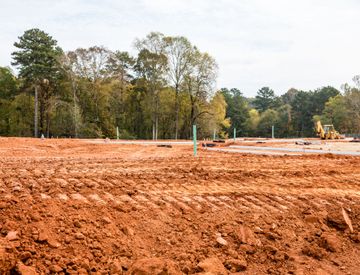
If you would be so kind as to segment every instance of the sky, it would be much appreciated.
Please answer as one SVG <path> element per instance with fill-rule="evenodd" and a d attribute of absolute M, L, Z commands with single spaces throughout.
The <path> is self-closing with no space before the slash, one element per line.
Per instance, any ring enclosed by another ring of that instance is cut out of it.
<path fill-rule="evenodd" d="M 134 0 L 59 0 L 55 1 L 43 0 L 0 0 L 0 66 L 11 66 L 11 54 L 15 49 L 13 44 L 28 28 L 40 28 L 54 37 L 65 51 L 83 47 L 98 45 L 104 46 L 112 50 L 135 52 L 133 45 L 135 39 L 145 37 L 150 31 L 156 31 L 173 36 L 185 36 L 202 51 L 207 52 L 215 58 L 219 67 L 217 88 L 239 88 L 245 96 L 254 96 L 261 87 L 267 86 L 273 89 L 277 95 L 281 95 L 291 88 L 310 90 L 330 85 L 340 89 L 341 84 L 352 82 L 352 77 L 360 73 L 360 37 L 359 33 L 360 19 L 360 1 L 356 0 Z"/>

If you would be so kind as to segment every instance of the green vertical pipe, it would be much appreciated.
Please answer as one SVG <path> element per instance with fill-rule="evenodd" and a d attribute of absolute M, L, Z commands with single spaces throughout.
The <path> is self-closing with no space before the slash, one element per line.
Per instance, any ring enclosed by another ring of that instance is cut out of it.
<path fill-rule="evenodd" d="M 119 140 L 119 128 L 117 126 L 116 129 L 117 140 Z"/>
<path fill-rule="evenodd" d="M 274 135 L 274 126 L 272 126 L 272 138 L 274 139 L 275 138 Z"/>
<path fill-rule="evenodd" d="M 193 134 L 194 150 L 194 156 L 198 155 L 197 154 L 197 138 L 196 125 L 193 125 Z"/>
<path fill-rule="evenodd" d="M 213 135 L 213 140 L 217 139 L 216 138 L 216 130 L 214 128 Z"/>
<path fill-rule="evenodd" d="M 234 128 L 234 135 L 233 133 L 234 142 L 236 142 L 236 128 Z"/>

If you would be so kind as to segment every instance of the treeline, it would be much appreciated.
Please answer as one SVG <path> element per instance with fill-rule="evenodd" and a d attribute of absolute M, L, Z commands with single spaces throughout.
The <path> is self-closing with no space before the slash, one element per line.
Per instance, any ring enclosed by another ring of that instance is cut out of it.
<path fill-rule="evenodd" d="M 138 39 L 133 43 L 138 55 L 132 56 L 127 52 L 117 51 L 113 52 L 103 47 L 80 48 L 65 53 L 50 35 L 38 29 L 32 29 L 25 32 L 14 45 L 18 49 L 12 54 L 13 64 L 19 70 L 16 77 L 9 68 L 0 68 L 0 136 L 26 136 L 41 135 L 59 137 L 115 137 L 118 126 L 121 138 L 143 138 L 147 139 L 190 138 L 193 124 L 197 125 L 199 137 L 210 136 L 214 129 L 218 131 L 227 126 L 228 122 L 225 117 L 226 105 L 223 95 L 219 92 L 214 92 L 217 70 L 217 65 L 213 57 L 201 51 L 184 37 L 171 37 L 158 33 L 151 33 L 142 39 Z"/>
<path fill-rule="evenodd" d="M 231 137 L 235 127 L 238 136 L 271 136 L 271 126 L 275 126 L 277 137 L 314 136 L 313 119 L 320 119 L 325 123 L 333 123 L 342 133 L 360 133 L 360 82 L 358 77 L 354 78 L 356 87 L 344 85 L 344 94 L 331 87 L 326 87 L 313 91 L 300 91 L 293 89 L 278 97 L 270 88 L 264 87 L 259 90 L 256 98 L 247 98 L 237 89 L 227 89 L 215 90 L 218 67 L 214 58 L 207 53 L 202 52 L 187 39 L 179 36 L 174 37 L 152 32 L 142 39 L 138 39 L 134 42 L 135 56 L 123 51 L 111 51 L 103 47 L 78 48 L 72 51 L 64 52 L 50 35 L 38 29 L 32 29 L 25 32 L 14 45 L 17 49 L 12 55 L 13 60 L 12 65 L 17 67 L 17 75 L 9 68 L 0 66 L 0 136 L 39 136 L 43 134 L 48 137 L 115 137 L 118 126 L 121 138 L 162 139 L 174 138 L 189 139 L 192 135 L 192 125 L 196 124 L 199 138 L 212 137 L 214 132 L 220 137 Z"/>
<path fill-rule="evenodd" d="M 261 88 L 258 92 L 256 98 L 245 98 L 238 89 L 221 89 L 227 104 L 227 109 L 226 116 L 231 120 L 231 126 L 228 131 L 229 135 L 233 134 L 233 129 L 236 128 L 237 136 L 252 136 L 271 137 L 272 127 L 275 126 L 275 133 L 277 137 L 311 137 L 315 135 L 314 124 L 319 119 L 323 124 L 334 124 L 335 128 L 341 133 L 345 134 L 360 135 L 360 77 L 356 76 L 353 80 L 357 87 L 352 87 L 347 84 L 342 86 L 343 93 L 332 87 L 325 87 L 312 91 L 304 91 L 291 89 L 281 96 L 276 96 L 273 90 L 267 87 Z"/>

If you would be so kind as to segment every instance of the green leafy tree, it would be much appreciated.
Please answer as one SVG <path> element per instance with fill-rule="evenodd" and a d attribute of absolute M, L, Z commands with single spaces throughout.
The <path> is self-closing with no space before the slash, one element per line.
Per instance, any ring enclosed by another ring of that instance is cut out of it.
<path fill-rule="evenodd" d="M 246 119 L 244 123 L 244 127 L 246 135 L 250 136 L 254 136 L 258 135 L 258 127 L 260 120 L 260 116 L 259 112 L 255 109 L 250 109 L 248 113 L 248 118 Z"/>
<path fill-rule="evenodd" d="M 20 93 L 19 95 L 15 96 L 15 98 L 11 101 L 9 117 L 9 135 L 14 136 L 32 136 L 32 130 L 34 126 L 32 116 L 34 112 L 34 97 L 27 93 Z"/>
<path fill-rule="evenodd" d="M 59 61 L 62 51 L 57 45 L 57 41 L 43 31 L 38 29 L 30 29 L 25 32 L 14 45 L 18 50 L 12 53 L 13 59 L 14 60 L 12 64 L 19 67 L 19 77 L 23 78 L 26 86 L 34 86 L 39 89 L 39 100 L 40 132 L 49 136 L 50 130 L 50 116 L 52 97 L 56 91 L 58 81 L 62 76 Z M 36 128 L 34 132 L 38 132 Z M 37 100 L 34 104 L 37 105 Z"/>
<path fill-rule="evenodd" d="M 356 75 L 358 76 L 354 76 L 353 80 L 355 84 L 355 87 L 352 86 L 348 84 L 347 83 L 341 86 L 342 89 L 344 93 L 343 96 L 343 102 L 346 107 L 347 114 L 346 117 L 346 124 L 349 125 L 347 131 L 347 133 L 354 134 L 358 136 L 360 136 L 360 75 Z"/>
<path fill-rule="evenodd" d="M 354 88 L 350 91 L 346 92 L 344 97 L 346 106 L 348 111 L 348 115 L 347 118 L 351 123 L 350 131 L 354 134 L 360 135 L 360 90 L 355 88 Z"/>
<path fill-rule="evenodd" d="M 162 110 L 159 113 L 159 137 L 163 139 L 174 139 L 174 128 L 172 127 L 174 123 L 174 103 L 176 95 L 175 90 L 169 87 L 162 89 L 159 93 L 159 110 Z M 179 106 L 185 107 L 182 100 L 182 96 L 178 95 Z M 179 107 L 179 114 L 181 113 L 181 109 Z M 182 117 L 179 117 L 179 121 L 180 119 Z"/>
<path fill-rule="evenodd" d="M 18 82 L 16 78 L 10 69 L 6 67 L 0 67 L 0 135 L 9 135 L 10 129 L 10 109 L 11 103 L 14 99 L 18 91 Z"/>
<path fill-rule="evenodd" d="M 278 106 L 278 100 L 273 90 L 268 87 L 263 87 L 258 91 L 254 101 L 253 102 L 253 103 L 255 107 L 259 112 L 263 112 L 267 110 L 267 109 L 274 108 Z"/>
<path fill-rule="evenodd" d="M 276 110 L 278 114 L 278 119 L 275 125 L 276 129 L 276 136 L 279 137 L 291 137 L 295 135 L 293 131 L 292 118 L 292 110 L 291 105 L 287 104 L 284 104 Z"/>
<path fill-rule="evenodd" d="M 15 97 L 18 90 L 18 85 L 19 85 L 18 81 L 16 77 L 13 73 L 10 68 L 4 67 L 0 67 L 0 98 L 3 99 L 7 99 L 11 100 Z"/>
<path fill-rule="evenodd" d="M 237 135 L 243 135 L 245 130 L 244 125 L 245 121 L 249 118 L 249 110 L 248 103 L 246 99 L 238 89 L 234 88 L 229 90 L 226 88 L 222 88 L 221 91 L 224 97 L 227 104 L 226 117 L 230 118 L 231 123 L 231 127 L 229 129 L 229 134 L 233 134 L 234 127 L 237 131 Z"/>
<path fill-rule="evenodd" d="M 296 136 L 309 136 L 313 135 L 313 115 L 314 115 L 313 111 L 312 92 L 299 91 L 295 96 L 291 104 L 292 111 L 291 116 L 292 114 L 292 123 Z"/>
<path fill-rule="evenodd" d="M 331 98 L 339 94 L 339 91 L 331 87 L 324 87 L 313 91 L 306 92 L 304 91 L 299 91 L 295 96 L 291 103 L 292 113 L 292 125 L 298 136 L 314 136 L 314 128 L 313 117 L 316 115 L 321 115 L 325 107 L 326 102 Z"/>
<path fill-rule="evenodd" d="M 198 120 L 197 124 L 199 132 L 199 137 L 212 137 L 214 129 L 220 138 L 227 138 L 228 136 L 227 131 L 230 126 L 230 119 L 226 117 L 226 109 L 227 105 L 223 95 L 221 91 L 217 91 L 209 103 L 207 107 L 207 112 L 202 116 Z"/>
<path fill-rule="evenodd" d="M 276 110 L 268 109 L 265 112 L 261 113 L 259 122 L 258 126 L 258 130 L 260 135 L 263 136 L 271 137 L 272 127 L 273 126 L 277 125 L 277 123 L 279 119 L 279 115 L 277 111 Z"/>
<path fill-rule="evenodd" d="M 341 95 L 339 95 L 330 98 L 326 104 L 322 114 L 320 118 L 323 124 L 333 124 L 338 131 L 342 133 L 349 133 L 352 131 L 351 127 L 351 123 L 349 111 L 346 101 L 345 97 Z"/>
<path fill-rule="evenodd" d="M 311 101 L 313 102 L 312 107 L 313 107 L 311 111 L 316 115 L 320 115 L 324 109 L 325 107 L 326 102 L 332 97 L 334 97 L 340 94 L 340 91 L 330 86 L 326 86 L 328 87 L 323 87 L 314 91 L 312 94 L 312 98 Z"/>

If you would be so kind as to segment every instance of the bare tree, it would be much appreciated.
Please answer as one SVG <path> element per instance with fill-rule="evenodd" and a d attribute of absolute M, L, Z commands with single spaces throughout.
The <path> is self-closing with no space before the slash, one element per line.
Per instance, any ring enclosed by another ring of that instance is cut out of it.
<path fill-rule="evenodd" d="M 192 125 L 196 123 L 197 118 L 208 112 L 204 108 L 200 108 L 200 105 L 208 101 L 212 96 L 214 92 L 218 66 L 213 58 L 207 53 L 202 53 L 197 49 L 195 49 L 192 60 L 190 68 L 184 79 L 184 88 L 188 94 L 190 98 L 191 105 L 190 118 L 189 125 L 188 126 L 191 133 L 192 129 Z M 203 109 L 203 112 L 198 110 Z"/>
<path fill-rule="evenodd" d="M 70 61 L 70 67 L 73 75 L 86 80 L 91 83 L 89 91 L 95 105 L 95 110 L 96 120 L 99 121 L 99 102 L 101 99 L 102 95 L 99 90 L 99 85 L 110 77 L 110 72 L 108 69 L 108 64 L 110 57 L 113 54 L 109 50 L 103 47 L 94 46 L 87 49 L 79 48 L 74 51 L 68 52 L 67 54 Z M 76 105 L 76 96 L 75 91 L 76 89 L 73 85 L 74 103 L 74 109 Z M 75 83 L 73 80 L 73 84 Z"/>
<path fill-rule="evenodd" d="M 151 98 L 152 128 L 152 134 L 153 140 L 156 140 L 158 135 L 158 128 L 159 106 L 159 98 L 158 94 L 160 89 L 164 86 L 165 80 L 165 73 L 167 65 L 167 59 L 165 51 L 164 35 L 160 33 L 155 33 L 153 32 L 146 36 L 146 38 L 141 40 L 137 39 L 134 44 L 136 49 L 139 51 L 138 57 L 136 62 L 135 69 L 139 75 L 141 77 L 146 80 L 148 91 Z"/>
<path fill-rule="evenodd" d="M 175 139 L 179 138 L 178 137 L 179 125 L 179 95 L 180 89 L 182 85 L 186 75 L 190 72 L 191 68 L 191 60 L 192 62 L 194 48 L 186 37 L 165 37 L 167 60 L 168 58 L 168 66 L 167 73 L 168 79 L 175 91 Z"/>

